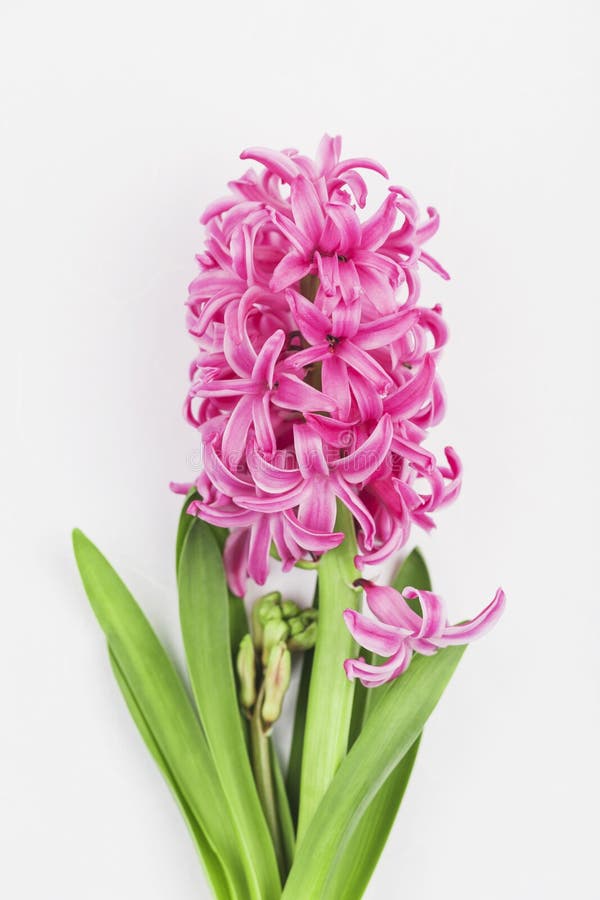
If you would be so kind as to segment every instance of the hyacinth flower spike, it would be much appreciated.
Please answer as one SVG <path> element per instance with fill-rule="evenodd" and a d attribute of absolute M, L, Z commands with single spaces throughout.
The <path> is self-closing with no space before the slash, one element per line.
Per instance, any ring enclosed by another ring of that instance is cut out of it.
<path fill-rule="evenodd" d="M 367 663 L 363 657 L 345 661 L 345 671 L 350 679 L 358 678 L 365 687 L 376 687 L 393 680 L 407 670 L 414 652 L 424 655 L 433 655 L 441 648 L 468 643 L 489 631 L 500 617 L 505 607 L 505 593 L 499 588 L 490 604 L 473 620 L 457 625 L 448 625 L 444 604 L 440 596 L 429 591 L 406 588 L 402 593 L 391 587 L 377 585 L 361 578 L 356 583 L 364 588 L 368 606 L 376 618 L 372 619 L 351 609 L 345 611 L 344 616 L 348 629 L 360 646 L 387 659 L 384 663 L 377 665 Z M 417 602 L 420 609 L 420 615 L 414 608 Z"/>

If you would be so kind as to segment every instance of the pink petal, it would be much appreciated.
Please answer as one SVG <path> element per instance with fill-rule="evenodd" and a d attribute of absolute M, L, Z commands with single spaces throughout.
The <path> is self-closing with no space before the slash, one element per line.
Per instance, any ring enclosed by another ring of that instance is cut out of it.
<path fill-rule="evenodd" d="M 324 442 L 338 448 L 348 448 L 354 445 L 354 433 L 353 426 L 357 422 L 349 422 L 327 416 L 319 415 L 311 413 L 305 413 L 305 418 L 306 422 L 319 436 Z"/>
<path fill-rule="evenodd" d="M 267 169 L 280 177 L 283 182 L 290 182 L 299 175 L 299 170 L 296 164 L 284 153 L 260 147 L 252 147 L 244 150 L 240 155 L 240 159 L 252 159 L 264 165 Z"/>
<path fill-rule="evenodd" d="M 498 621 L 504 610 L 506 603 L 506 599 L 503 589 L 498 589 L 491 603 L 474 619 L 464 624 L 446 627 L 441 637 L 435 641 L 440 646 L 445 646 L 466 643 L 482 636 Z"/>
<path fill-rule="evenodd" d="M 360 583 L 364 588 L 368 607 L 379 620 L 385 624 L 409 630 L 413 633 L 417 633 L 421 626 L 421 618 L 408 607 L 401 594 L 392 587 L 378 585 L 361 579 Z"/>
<path fill-rule="evenodd" d="M 398 213 L 396 196 L 390 194 L 373 216 L 363 223 L 362 228 L 362 232 L 361 249 L 374 250 L 381 246 L 389 235 L 393 228 Z"/>
<path fill-rule="evenodd" d="M 248 528 L 232 530 L 226 540 L 223 552 L 223 562 L 230 590 L 238 597 L 243 597 L 245 592 L 247 577 L 248 551 L 250 532 Z"/>
<path fill-rule="evenodd" d="M 256 359 L 252 375 L 254 381 L 266 387 L 271 387 L 273 383 L 273 375 L 276 363 L 286 340 L 285 333 L 281 330 L 277 330 L 264 343 Z"/>
<path fill-rule="evenodd" d="M 221 455 L 227 465 L 231 468 L 235 468 L 239 463 L 245 452 L 248 433 L 252 420 L 252 416 L 254 400 L 253 396 L 247 395 L 239 400 L 229 417 L 223 434 L 221 446 Z"/>
<path fill-rule="evenodd" d="M 368 549 L 372 548 L 375 537 L 376 529 L 375 523 L 371 514 L 365 505 L 356 494 L 347 486 L 342 478 L 336 474 L 333 478 L 335 493 L 351 512 L 363 532 L 363 540 L 364 544 Z"/>
<path fill-rule="evenodd" d="M 187 510 L 189 514 L 196 515 L 208 523 L 216 525 L 220 527 L 233 528 L 241 527 L 251 525 L 255 520 L 256 514 L 252 511 L 236 507 L 231 504 L 224 506 L 215 506 L 196 501 L 194 501 Z"/>
<path fill-rule="evenodd" d="M 314 250 L 314 245 L 312 241 L 296 223 L 293 219 L 289 217 L 289 213 L 282 214 L 275 211 L 271 211 L 270 218 L 280 232 L 289 242 L 294 250 L 304 259 L 308 261 L 312 257 Z"/>
<path fill-rule="evenodd" d="M 219 199 L 208 205 L 205 210 L 200 219 L 201 224 L 206 225 L 213 218 L 222 214 L 231 208 L 239 202 L 238 198 L 231 196 L 227 196 Z"/>
<path fill-rule="evenodd" d="M 336 497 L 324 479 L 313 479 L 309 484 L 303 495 L 298 507 L 297 518 L 302 526 L 316 533 L 332 533 L 334 528 L 336 516 Z"/>
<path fill-rule="evenodd" d="M 338 405 L 332 399 L 292 374 L 280 374 L 278 378 L 277 386 L 271 396 L 272 402 L 276 405 L 286 409 L 301 411 L 305 415 L 313 412 L 328 412 L 335 413 Z"/>
<path fill-rule="evenodd" d="M 255 444 L 247 454 L 246 459 L 248 467 L 256 485 L 260 490 L 277 495 L 290 491 L 298 487 L 302 482 L 302 476 L 297 468 L 292 469 L 282 468 L 265 459 L 258 451 Z"/>
<path fill-rule="evenodd" d="M 313 246 L 317 245 L 324 225 L 325 219 L 314 185 L 304 176 L 300 174 L 291 184 L 291 204 L 295 222 L 302 231 L 306 234 Z"/>
<path fill-rule="evenodd" d="M 205 470 L 214 486 L 225 495 L 230 496 L 252 492 L 252 485 L 236 475 L 229 469 L 219 457 L 211 443 L 204 446 L 204 456 Z"/>
<path fill-rule="evenodd" d="M 410 308 L 388 316 L 384 316 L 371 322 L 363 324 L 353 339 L 355 345 L 367 350 L 383 347 L 405 335 L 419 320 L 419 311 Z"/>
<path fill-rule="evenodd" d="M 372 170 L 380 174 L 385 178 L 389 177 L 385 168 L 378 162 L 369 158 L 350 158 L 339 162 L 329 174 L 330 178 L 336 177 L 351 169 L 360 168 L 364 168 Z"/>
<path fill-rule="evenodd" d="M 402 645 L 398 652 L 381 665 L 368 665 L 362 657 L 356 660 L 346 660 L 344 666 L 348 679 L 358 678 L 364 686 L 368 688 L 381 686 L 391 681 L 406 671 L 411 660 L 412 653 L 408 645 Z"/>
<path fill-rule="evenodd" d="M 353 170 L 348 170 L 340 179 L 340 181 L 343 185 L 344 181 L 353 193 L 359 208 L 363 209 L 366 204 L 368 191 L 366 183 L 363 177 L 357 172 Z"/>
<path fill-rule="evenodd" d="M 305 484 L 301 483 L 300 485 L 285 492 L 270 496 L 252 496 L 246 493 L 234 496 L 232 499 L 240 508 L 262 513 L 275 513 L 284 512 L 291 509 L 296 506 L 301 499 L 303 493 L 306 488 Z"/>
<path fill-rule="evenodd" d="M 261 397 L 255 397 L 252 408 L 254 429 L 257 443 L 261 451 L 266 455 L 272 455 L 277 449 L 277 443 L 271 416 L 270 401 L 270 394 L 266 393 Z"/>
<path fill-rule="evenodd" d="M 341 342 L 336 348 L 337 355 L 353 368 L 367 379 L 372 381 L 375 389 L 380 392 L 385 393 L 391 384 L 390 378 L 380 365 L 365 351 L 354 345 L 352 341 L 346 340 Z"/>
<path fill-rule="evenodd" d="M 382 464 L 389 451 L 393 435 L 393 427 L 389 415 L 384 415 L 377 424 L 371 434 L 356 450 L 331 464 L 342 475 L 345 480 L 352 484 L 356 484 L 366 481 Z"/>
<path fill-rule="evenodd" d="M 432 257 L 423 251 L 421 251 L 419 258 L 425 265 L 445 280 L 450 280 L 450 274 Z"/>
<path fill-rule="evenodd" d="M 321 249 L 331 251 L 336 249 L 339 254 L 346 256 L 350 254 L 354 248 L 360 246 L 361 236 L 361 224 L 354 209 L 348 203 L 328 203 L 326 209 L 328 218 L 332 221 L 339 236 L 336 242 L 326 246 L 324 241 Z"/>
<path fill-rule="evenodd" d="M 408 418 L 418 412 L 426 399 L 433 384 L 435 376 L 435 362 L 430 354 L 424 357 L 423 363 L 418 372 L 395 393 L 384 401 L 384 409 L 395 417 Z"/>
<path fill-rule="evenodd" d="M 331 332 L 332 326 L 330 319 L 306 298 L 296 291 L 288 290 L 286 296 L 292 313 L 300 330 L 305 338 L 310 344 L 317 345 L 326 340 L 326 335 Z"/>
<path fill-rule="evenodd" d="M 270 280 L 269 287 L 275 292 L 280 291 L 300 281 L 310 270 L 311 266 L 311 262 L 306 260 L 297 253 L 291 252 L 284 256 L 276 267 Z"/>
<path fill-rule="evenodd" d="M 315 533 L 300 523 L 294 513 L 291 510 L 284 513 L 284 519 L 288 530 L 293 538 L 304 550 L 321 554 L 339 545 L 343 541 L 345 536 L 343 532 L 333 532 Z"/>
<path fill-rule="evenodd" d="M 349 631 L 360 646 L 382 656 L 388 657 L 397 652 L 408 634 L 402 629 L 398 629 L 378 623 L 351 609 L 347 609 L 344 613 L 344 619 Z"/>
<path fill-rule="evenodd" d="M 349 417 L 351 405 L 347 364 L 335 354 L 330 353 L 325 349 L 322 364 L 321 376 L 323 392 L 336 402 L 336 414 L 343 419 Z"/>
<path fill-rule="evenodd" d="M 445 609 L 441 597 L 429 591 L 421 590 L 417 590 L 408 586 L 402 593 L 405 600 L 418 600 L 421 608 L 421 616 L 422 622 L 417 637 L 425 639 L 437 638 L 443 632 L 447 622 Z"/>
<path fill-rule="evenodd" d="M 334 168 L 338 161 L 340 156 L 342 140 L 340 136 L 331 137 L 327 134 L 324 134 L 319 144 L 315 157 L 319 173 L 323 175 L 328 173 Z"/>
<path fill-rule="evenodd" d="M 193 482 L 187 483 L 182 483 L 171 481 L 169 484 L 169 488 L 173 493 L 186 496 L 189 491 L 193 485 Z"/>
<path fill-rule="evenodd" d="M 339 339 L 344 338 L 354 338 L 360 326 L 361 316 L 363 313 L 361 300 L 355 299 L 348 303 L 338 303 L 332 312 L 331 323 L 331 334 Z"/>
<path fill-rule="evenodd" d="M 240 395 L 248 392 L 252 392 L 254 388 L 251 379 L 235 378 L 229 379 L 217 379 L 205 382 L 193 384 L 190 390 L 192 396 L 207 397 L 231 397 Z"/>
<path fill-rule="evenodd" d="M 288 360 L 290 366 L 296 369 L 306 367 L 316 362 L 324 361 L 331 356 L 329 347 L 326 343 L 322 343 L 294 353 Z"/>
<path fill-rule="evenodd" d="M 271 534 L 269 520 L 267 516 L 261 516 L 251 528 L 248 552 L 248 572 L 255 582 L 260 585 L 264 584 L 267 578 L 269 569 L 269 559 L 271 539 Z"/>
<path fill-rule="evenodd" d="M 299 468 L 304 478 L 308 479 L 315 475 L 322 475 L 327 476 L 329 472 L 329 467 L 324 454 L 322 440 L 305 424 L 295 424 L 294 429 L 294 445 Z"/>

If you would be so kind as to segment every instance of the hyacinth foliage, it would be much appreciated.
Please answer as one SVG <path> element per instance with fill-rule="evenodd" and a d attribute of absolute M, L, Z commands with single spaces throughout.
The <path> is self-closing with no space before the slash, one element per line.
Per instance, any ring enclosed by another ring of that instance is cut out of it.
<path fill-rule="evenodd" d="M 172 487 L 185 496 L 176 542 L 176 566 L 182 630 L 190 692 L 137 604 L 109 563 L 80 531 L 73 532 L 76 558 L 90 603 L 106 636 L 112 670 L 135 723 L 180 806 L 215 896 L 224 900 L 361 898 L 385 843 L 410 776 L 424 726 L 468 643 L 491 627 L 505 608 L 503 591 L 471 622 L 450 625 L 441 597 L 433 592 L 424 560 L 417 549 L 408 554 L 390 587 L 366 579 L 363 567 L 377 565 L 405 546 L 413 524 L 430 530 L 434 513 L 457 495 L 462 473 L 458 455 L 448 446 L 441 461 L 425 446 L 428 431 L 442 419 L 445 403 L 437 365 L 448 334 L 440 307 L 420 304 L 420 269 L 425 266 L 444 279 L 449 276 L 423 247 L 439 227 L 433 207 L 422 217 L 410 193 L 392 183 L 378 207 L 368 215 L 365 171 L 387 180 L 383 166 L 367 158 L 341 160 L 341 139 L 324 136 L 313 160 L 294 151 L 246 150 L 241 156 L 260 164 L 229 184 L 229 194 L 209 207 L 202 218 L 207 234 L 187 304 L 187 325 L 197 347 L 184 411 L 202 443 L 203 471 L 192 481 Z M 306 609 L 276 591 L 260 598 L 249 611 L 243 601 L 249 577 L 260 586 L 274 567 L 286 572 L 294 566 L 317 569 L 315 603 Z M 270 737 L 284 706 L 295 657 L 301 669 L 289 762 L 283 767 Z"/>

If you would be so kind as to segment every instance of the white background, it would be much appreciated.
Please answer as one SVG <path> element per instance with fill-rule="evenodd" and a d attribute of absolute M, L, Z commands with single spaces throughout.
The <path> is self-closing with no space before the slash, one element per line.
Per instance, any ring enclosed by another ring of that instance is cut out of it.
<path fill-rule="evenodd" d="M 172 549 L 179 501 L 167 491 L 168 480 L 189 478 L 195 462 L 194 435 L 180 417 L 192 344 L 185 335 L 183 304 L 201 240 L 198 214 L 244 166 L 236 156 L 245 145 L 298 146 L 311 153 L 323 131 L 343 134 L 346 154 L 377 156 L 421 201 L 439 208 L 443 224 L 432 250 L 454 275 L 451 284 L 426 279 L 424 301 L 442 301 L 453 334 L 443 364 L 450 409 L 431 446 L 453 443 L 463 457 L 467 474 L 461 499 L 442 515 L 433 537 L 415 536 L 456 619 L 476 612 L 502 583 L 510 604 L 498 630 L 468 652 L 429 727 L 403 809 L 367 896 L 476 900 L 597 899 L 599 613 L 596 521 L 599 498 L 597 473 L 598 205 L 598 6 L 590 2 L 328 2 L 277 3 L 30 2 L 5 0 L 2 13 L 2 236 L 3 444 L 10 457 L 3 468 L 2 669 L 1 894 L 9 900 L 193 900 L 209 896 L 184 825 L 137 735 L 112 682 L 101 636 L 78 581 L 69 546 L 69 528 L 79 524 L 101 546 L 134 590 L 169 647 L 178 652 Z M 301 576 L 285 583 L 291 596 L 306 596 Z"/>

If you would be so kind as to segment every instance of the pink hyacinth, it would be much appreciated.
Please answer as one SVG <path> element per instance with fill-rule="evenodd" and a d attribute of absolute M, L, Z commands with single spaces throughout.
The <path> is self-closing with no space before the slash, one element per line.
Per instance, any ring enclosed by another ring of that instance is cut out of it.
<path fill-rule="evenodd" d="M 387 659 L 380 665 L 369 664 L 362 658 L 345 660 L 345 671 L 350 679 L 358 678 L 365 687 L 377 687 L 394 679 L 406 671 L 414 651 L 423 655 L 431 655 L 441 648 L 459 644 L 465 644 L 481 636 L 491 628 L 502 614 L 505 604 L 505 594 L 500 588 L 490 604 L 473 620 L 459 625 L 448 625 L 443 600 L 432 592 L 406 588 L 402 593 L 391 587 L 379 586 L 362 579 L 357 582 L 364 588 L 368 606 L 377 619 L 373 620 L 351 609 L 345 611 L 344 616 L 348 629 L 359 645 Z M 420 615 L 406 601 L 418 601 L 421 611 Z"/>
<path fill-rule="evenodd" d="M 413 522 L 428 530 L 434 525 L 432 513 L 457 495 L 462 471 L 457 454 L 449 447 L 442 463 L 423 445 L 429 429 L 442 418 L 445 404 L 436 364 L 448 334 L 438 305 L 428 309 L 419 305 L 421 263 L 447 279 L 445 272 L 422 247 L 438 228 L 438 216 L 431 207 L 423 223 L 411 194 L 393 184 L 379 209 L 362 221 L 358 213 L 367 203 L 367 187 L 359 169 L 369 169 L 387 179 L 384 167 L 369 159 L 340 160 L 341 139 L 324 136 L 313 161 L 295 151 L 246 150 L 242 155 L 264 165 L 261 175 L 252 170 L 229 184 L 230 195 L 209 206 L 202 219 L 206 227 L 205 249 L 197 258 L 201 271 L 190 285 L 187 322 L 198 347 L 186 405 L 187 420 L 199 431 L 205 467 L 196 484 L 202 499 L 190 505 L 189 512 L 231 530 L 224 553 L 232 590 L 242 594 L 248 574 L 260 584 L 265 582 L 272 545 L 287 570 L 302 558 L 315 558 L 344 539 L 334 528 L 336 504 L 339 500 L 352 511 L 356 526 L 360 566 L 381 561 L 405 543 Z"/>

